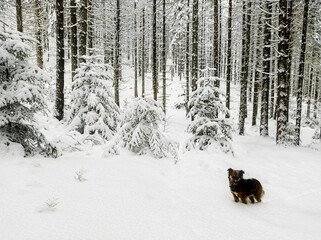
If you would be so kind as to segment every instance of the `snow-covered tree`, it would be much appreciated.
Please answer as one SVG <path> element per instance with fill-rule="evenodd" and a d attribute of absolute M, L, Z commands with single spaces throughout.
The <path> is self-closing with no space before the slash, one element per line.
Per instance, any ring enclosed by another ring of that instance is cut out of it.
<path fill-rule="evenodd" d="M 43 113 L 46 108 L 44 88 L 44 84 L 49 81 L 49 77 L 40 68 L 29 63 L 27 60 L 31 52 L 31 48 L 28 43 L 35 43 L 35 40 L 19 32 L 11 31 L 0 31 L 0 134 L 6 135 L 9 140 L 15 142 L 20 143 L 24 148 L 26 156 L 39 152 L 49 156 L 54 156 L 57 154 L 55 148 L 47 141 L 42 133 L 38 131 L 34 117 L 35 113 L 42 111 Z"/>
<path fill-rule="evenodd" d="M 158 158 L 167 157 L 172 157 L 177 158 L 178 147 L 177 143 L 169 139 L 160 128 L 165 122 L 165 115 L 162 109 L 161 104 L 152 99 L 144 98 L 136 98 L 128 107 L 124 114 L 124 116 L 121 123 L 120 136 L 123 146 L 136 153 L 141 154 L 145 154 L 149 149 L 153 155 Z"/>
<path fill-rule="evenodd" d="M 210 145 L 217 146 L 225 152 L 233 152 L 231 143 L 232 139 L 232 127 L 230 122 L 225 117 L 229 110 L 226 107 L 222 99 L 224 95 L 215 85 L 216 77 L 204 77 L 199 79 L 199 85 L 196 91 L 193 92 L 189 103 L 189 111 L 188 116 L 194 119 L 189 125 L 187 131 L 193 133 L 194 136 L 187 142 L 186 147 L 189 151 L 191 147 L 198 148 L 201 150 L 206 149 Z"/>
<path fill-rule="evenodd" d="M 112 92 L 110 91 L 112 79 L 110 76 L 110 72 L 106 69 L 106 65 L 95 61 L 93 57 L 87 57 L 86 63 L 81 63 L 76 72 L 73 84 L 73 89 L 71 98 L 71 108 L 67 120 L 72 130 L 76 130 L 81 133 L 92 134 L 96 132 L 101 135 L 104 139 L 108 140 L 113 136 L 116 131 L 117 125 L 120 120 L 120 111 L 114 100 Z"/>

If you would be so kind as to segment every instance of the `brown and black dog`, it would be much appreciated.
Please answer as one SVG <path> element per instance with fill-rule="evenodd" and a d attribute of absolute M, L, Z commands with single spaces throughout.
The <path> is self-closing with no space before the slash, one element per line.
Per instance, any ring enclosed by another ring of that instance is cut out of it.
<path fill-rule="evenodd" d="M 258 201 L 256 202 L 261 202 L 261 198 L 263 197 L 264 193 L 261 183 L 256 179 L 243 179 L 244 170 L 234 170 L 230 168 L 228 170 L 228 175 L 230 190 L 234 198 L 234 202 L 238 202 L 240 197 L 242 203 L 247 204 L 247 198 L 249 198 L 252 204 L 253 202 L 254 204 L 254 198 Z"/>

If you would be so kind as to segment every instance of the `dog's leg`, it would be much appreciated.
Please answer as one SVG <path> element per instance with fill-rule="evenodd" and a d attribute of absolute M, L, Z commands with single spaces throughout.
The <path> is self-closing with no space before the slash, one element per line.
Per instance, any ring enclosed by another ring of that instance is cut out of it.
<path fill-rule="evenodd" d="M 257 202 L 261 202 L 261 199 L 264 194 L 263 188 L 260 186 L 260 187 L 256 193 L 255 192 L 254 197 L 257 201 Z"/>
<path fill-rule="evenodd" d="M 239 198 L 232 192 L 233 198 L 234 196 L 234 201 L 237 202 L 239 202 Z"/>
<path fill-rule="evenodd" d="M 247 197 L 243 194 L 240 196 L 239 196 L 241 199 L 242 203 L 247 204 Z"/>
<path fill-rule="evenodd" d="M 254 199 L 253 196 L 250 196 L 249 198 L 252 204 L 254 203 Z"/>

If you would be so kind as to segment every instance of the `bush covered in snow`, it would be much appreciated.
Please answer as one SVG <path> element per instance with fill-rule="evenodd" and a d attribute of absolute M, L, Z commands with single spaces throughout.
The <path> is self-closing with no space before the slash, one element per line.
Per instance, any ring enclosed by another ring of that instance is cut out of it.
<path fill-rule="evenodd" d="M 24 147 L 26 155 L 31 155 L 37 152 L 43 153 L 48 156 L 56 156 L 56 149 L 49 143 L 41 132 L 37 129 L 34 118 L 34 114 L 40 111 L 44 112 L 46 108 L 44 89 L 44 84 L 49 81 L 49 77 L 39 68 L 29 63 L 27 60 L 31 52 L 31 48 L 28 43 L 36 41 L 21 33 L 13 31 L 0 32 L 0 133 L 7 135 L 10 141 L 20 143 Z"/>
<path fill-rule="evenodd" d="M 192 121 L 189 125 L 187 131 L 192 133 L 194 136 L 187 142 L 186 147 L 189 151 L 193 147 L 201 150 L 205 149 L 210 145 L 215 146 L 221 149 L 225 152 L 233 152 L 231 143 L 232 137 L 232 127 L 230 122 L 225 117 L 228 111 L 223 102 L 222 98 L 224 95 L 214 84 L 216 78 L 206 77 L 200 78 L 197 90 L 192 93 L 189 103 L 189 110 L 188 117 L 192 118 Z"/>
<path fill-rule="evenodd" d="M 109 140 L 113 136 L 116 131 L 117 125 L 120 120 L 120 111 L 114 100 L 109 84 L 112 80 L 106 69 L 106 65 L 97 62 L 92 58 L 88 58 L 86 63 L 82 63 L 76 71 L 71 99 L 71 108 L 68 115 L 67 120 L 72 130 L 75 130 L 81 133 L 90 134 L 97 133 L 105 139 Z"/>
<path fill-rule="evenodd" d="M 161 124 L 165 124 L 165 115 L 160 104 L 152 99 L 142 98 L 136 98 L 128 107 L 124 114 L 121 124 L 120 131 L 120 138 L 124 146 L 125 147 L 134 152 L 140 154 L 145 154 L 149 150 L 156 158 L 169 157 L 177 158 L 178 150 L 178 144 L 168 138 L 160 128 Z"/>

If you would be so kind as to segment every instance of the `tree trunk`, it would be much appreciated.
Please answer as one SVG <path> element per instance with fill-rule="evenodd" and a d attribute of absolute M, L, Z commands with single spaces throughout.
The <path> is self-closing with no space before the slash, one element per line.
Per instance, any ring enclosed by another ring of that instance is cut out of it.
<path fill-rule="evenodd" d="M 186 100 L 185 105 L 187 113 L 189 112 L 188 104 L 189 100 L 190 90 L 190 45 L 190 24 L 189 25 L 190 18 L 190 14 L 188 11 L 186 30 L 186 54 L 185 59 L 186 57 L 186 91 Z M 190 0 L 187 0 L 187 7 L 191 6 L 190 5 Z"/>
<path fill-rule="evenodd" d="M 279 37 L 280 41 L 278 46 L 278 50 L 280 55 L 278 61 L 278 84 L 277 88 L 278 92 L 278 96 L 276 110 L 277 129 L 276 138 L 276 143 L 283 143 L 284 139 L 283 136 L 285 135 L 287 124 L 287 92 L 287 68 L 288 64 L 287 53 L 287 44 L 288 40 L 287 29 L 287 0 L 280 0 L 279 4 L 280 8 L 279 21 L 280 28 L 279 33 Z"/>
<path fill-rule="evenodd" d="M 228 15 L 228 37 L 227 56 L 227 73 L 226 92 L 226 106 L 230 111 L 230 85 L 232 78 L 232 58 L 231 54 L 232 42 L 232 0 L 229 0 Z M 229 114 L 227 112 L 226 117 L 229 118 Z"/>
<path fill-rule="evenodd" d="M 312 89 L 313 77 L 313 72 L 314 70 L 312 66 L 311 65 L 310 75 L 308 89 L 308 94 L 307 109 L 307 114 L 306 118 L 308 119 L 310 118 L 311 108 Z"/>
<path fill-rule="evenodd" d="M 37 66 L 42 69 L 43 69 L 43 48 L 42 44 L 43 40 L 42 33 L 42 16 L 41 11 L 42 13 L 41 5 L 41 1 L 39 0 L 35 0 L 34 5 L 35 3 L 35 10 L 36 24 L 36 28 L 35 37 L 38 42 L 37 41 L 36 48 L 37 62 Z"/>
<path fill-rule="evenodd" d="M 78 39 L 77 38 L 77 13 L 76 0 L 71 0 L 70 3 L 70 11 L 71 17 L 70 15 L 71 23 L 71 65 L 72 77 L 72 81 L 74 81 L 75 72 L 78 65 L 78 48 L 77 43 Z"/>
<path fill-rule="evenodd" d="M 193 9 L 192 28 L 192 67 L 191 71 L 192 83 L 192 91 L 196 91 L 197 87 L 198 77 L 198 0 L 193 0 Z"/>
<path fill-rule="evenodd" d="M 87 20 L 88 32 L 88 54 L 91 55 L 93 54 L 93 46 L 94 32 L 94 28 L 93 24 L 94 22 L 93 5 L 93 0 L 87 0 L 88 2 L 87 14 L 88 14 Z"/>
<path fill-rule="evenodd" d="M 264 28 L 264 37 L 263 60 L 263 74 L 262 91 L 261 110 L 260 131 L 260 135 L 263 136 L 269 136 L 268 131 L 269 109 L 269 97 L 270 75 L 270 68 L 271 46 L 271 19 L 272 5 L 270 1 L 267 1 L 265 5 L 266 5 L 265 9 L 266 11 L 265 15 Z"/>
<path fill-rule="evenodd" d="M 86 62 L 85 58 L 86 54 L 87 46 L 87 6 L 88 4 L 87 0 L 81 0 L 80 3 L 80 7 L 79 11 L 80 15 L 79 28 L 79 62 L 82 63 Z"/>
<path fill-rule="evenodd" d="M 55 116 L 59 121 L 63 119 L 64 115 L 64 11 L 63 0 L 56 0 L 56 14 L 57 18 L 56 25 L 56 47 L 57 51 L 56 56 L 56 100 L 55 105 L 56 111 Z"/>
<path fill-rule="evenodd" d="M 156 4 L 156 0 L 153 0 L 152 17 L 153 21 L 152 22 L 152 74 L 153 92 L 153 97 L 156 102 L 157 100 L 158 87 L 157 74 L 157 38 L 156 34 L 157 30 L 157 25 L 156 23 L 157 19 Z"/>
<path fill-rule="evenodd" d="M 162 65 L 163 77 L 163 110 L 165 114 L 166 112 L 166 2 L 167 1 L 163 0 L 163 27 L 162 44 L 162 59 L 163 67 Z"/>
<path fill-rule="evenodd" d="M 138 56 L 137 39 L 137 21 L 136 17 L 137 13 L 137 4 L 136 0 L 134 0 L 134 97 L 138 97 L 138 73 L 137 68 L 138 70 L 137 61 Z"/>
<path fill-rule="evenodd" d="M 250 16 L 249 15 L 247 19 L 247 8 L 249 12 L 248 6 L 247 6 L 246 2 L 249 0 L 243 0 L 243 12 L 242 33 L 242 65 L 241 82 L 240 80 L 241 85 L 240 98 L 239 120 L 239 135 L 244 135 L 245 129 L 245 119 L 247 116 L 247 94 L 248 62 L 248 58 L 249 54 L 248 51 L 249 47 L 249 43 L 247 40 L 247 34 L 249 31 L 249 26 L 251 25 L 246 22 L 248 21 Z"/>
<path fill-rule="evenodd" d="M 301 47 L 300 59 L 299 72 L 298 84 L 297 97 L 297 110 L 296 123 L 296 127 L 295 131 L 296 133 L 295 140 L 295 144 L 298 145 L 300 144 L 300 136 L 301 124 L 302 104 L 302 98 L 303 82 L 304 72 L 305 60 L 306 42 L 307 28 L 308 18 L 309 4 L 309 0 L 305 0 L 304 3 L 304 10 L 303 21 Z"/>
<path fill-rule="evenodd" d="M 16 15 L 17 27 L 17 31 L 22 32 L 23 32 L 23 28 L 22 13 L 22 9 L 21 0 L 16 0 Z"/>
<path fill-rule="evenodd" d="M 142 36 L 141 53 L 141 57 L 142 61 L 141 65 L 142 83 L 142 96 L 144 99 L 145 95 L 145 9 L 143 6 L 142 13 Z"/>
<path fill-rule="evenodd" d="M 287 19 L 288 26 L 286 30 L 287 31 L 288 41 L 287 46 L 288 50 L 287 51 L 288 55 L 287 68 L 287 110 L 287 122 L 289 122 L 289 113 L 290 99 L 291 79 L 292 58 L 292 53 L 293 49 L 292 42 L 293 42 L 292 38 L 293 38 L 291 33 L 292 29 L 292 16 L 293 2 L 292 0 L 288 0 Z"/>
<path fill-rule="evenodd" d="M 115 43 L 114 52 L 115 50 L 114 57 L 114 83 L 115 99 L 115 103 L 119 106 L 120 106 L 119 93 L 119 85 L 121 78 L 121 66 L 120 39 L 120 0 L 117 0 L 116 3 L 116 8 L 115 27 Z"/>

